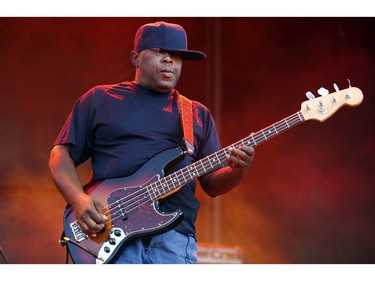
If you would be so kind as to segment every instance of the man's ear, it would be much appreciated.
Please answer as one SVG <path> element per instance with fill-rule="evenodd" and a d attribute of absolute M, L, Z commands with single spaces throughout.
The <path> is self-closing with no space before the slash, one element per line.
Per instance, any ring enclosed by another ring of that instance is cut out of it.
<path fill-rule="evenodd" d="M 140 61 L 139 53 L 132 51 L 130 55 L 131 61 L 132 62 L 134 66 L 138 67 L 139 65 L 139 59 Z"/>

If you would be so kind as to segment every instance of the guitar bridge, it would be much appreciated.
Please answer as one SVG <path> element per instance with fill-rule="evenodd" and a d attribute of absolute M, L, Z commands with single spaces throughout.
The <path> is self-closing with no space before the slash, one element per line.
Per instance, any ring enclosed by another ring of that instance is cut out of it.
<path fill-rule="evenodd" d="M 75 221 L 69 224 L 71 229 L 74 236 L 74 239 L 78 242 L 80 242 L 88 238 L 88 236 L 84 233 L 83 232 L 80 227 L 78 223 L 78 221 Z"/>

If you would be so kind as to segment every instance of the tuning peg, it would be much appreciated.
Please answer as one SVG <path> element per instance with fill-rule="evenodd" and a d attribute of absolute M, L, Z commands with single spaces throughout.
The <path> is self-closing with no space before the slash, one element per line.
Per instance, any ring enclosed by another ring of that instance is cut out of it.
<path fill-rule="evenodd" d="M 333 85 L 333 86 L 336 92 L 339 92 L 339 88 L 335 82 Z"/>
<path fill-rule="evenodd" d="M 317 91 L 319 95 L 324 96 L 325 96 L 329 94 L 329 91 L 326 89 L 321 87 L 318 91 Z"/>
<path fill-rule="evenodd" d="M 306 95 L 309 100 L 311 100 L 315 99 L 315 97 L 313 93 L 309 91 L 305 93 L 307 94 Z"/>
<path fill-rule="evenodd" d="M 349 88 L 351 88 L 351 83 L 349 79 L 346 80 L 348 80 Z"/>

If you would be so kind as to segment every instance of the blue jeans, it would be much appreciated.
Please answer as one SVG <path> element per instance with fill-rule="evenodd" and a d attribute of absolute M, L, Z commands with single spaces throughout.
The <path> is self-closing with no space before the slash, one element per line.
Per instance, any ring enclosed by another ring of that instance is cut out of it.
<path fill-rule="evenodd" d="M 132 240 L 124 248 L 123 252 L 115 262 L 117 264 L 195 264 L 197 261 L 197 242 L 193 236 L 182 234 L 174 230 L 169 231 L 155 236 L 145 237 L 139 237 Z"/>

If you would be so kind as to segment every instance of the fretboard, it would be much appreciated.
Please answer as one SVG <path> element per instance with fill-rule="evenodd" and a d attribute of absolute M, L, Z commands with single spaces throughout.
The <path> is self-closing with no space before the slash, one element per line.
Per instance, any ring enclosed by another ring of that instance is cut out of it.
<path fill-rule="evenodd" d="M 270 139 L 291 128 L 305 121 L 303 115 L 299 112 L 292 115 L 242 139 L 237 142 L 222 149 L 206 157 L 159 180 L 154 182 L 146 187 L 151 200 L 157 200 L 167 194 L 178 190 L 182 186 L 189 182 L 194 180 L 222 166 L 228 159 L 230 151 L 229 150 L 233 147 L 237 148 L 243 145 L 255 147 Z"/>

